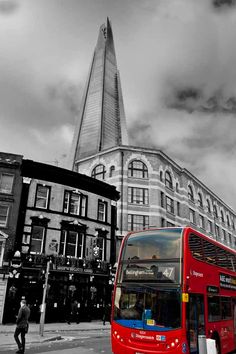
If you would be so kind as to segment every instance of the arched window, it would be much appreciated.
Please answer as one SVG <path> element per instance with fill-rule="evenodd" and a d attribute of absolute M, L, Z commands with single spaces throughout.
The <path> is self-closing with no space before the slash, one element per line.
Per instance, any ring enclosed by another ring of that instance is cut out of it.
<path fill-rule="evenodd" d="M 114 171 L 115 171 L 115 167 L 113 164 L 110 168 L 110 172 L 109 177 L 113 177 Z"/>
<path fill-rule="evenodd" d="M 224 217 L 223 211 L 221 209 L 221 221 L 224 223 L 225 222 Z"/>
<path fill-rule="evenodd" d="M 163 179 L 163 173 L 164 172 L 160 171 L 160 180 L 162 183 Z"/>
<path fill-rule="evenodd" d="M 214 203 L 213 208 L 213 213 L 216 219 L 217 217 L 218 219 L 218 214 L 216 205 Z"/>
<path fill-rule="evenodd" d="M 199 191 L 198 196 L 198 204 L 202 209 L 203 207 L 203 201 L 201 193 Z"/>
<path fill-rule="evenodd" d="M 138 160 L 134 160 L 129 164 L 128 169 L 128 177 L 141 178 L 148 178 L 148 171 L 147 167 L 142 161 Z"/>
<path fill-rule="evenodd" d="M 91 177 L 99 180 L 103 180 L 105 179 L 105 175 L 106 171 L 105 170 L 105 166 L 101 164 L 100 164 L 96 166 L 92 171 Z"/>
<path fill-rule="evenodd" d="M 194 196 L 192 187 L 189 185 L 188 188 L 188 196 L 189 200 L 194 201 Z"/>
<path fill-rule="evenodd" d="M 210 199 L 205 200 L 207 201 L 207 211 L 210 215 L 211 211 L 211 204 L 209 200 Z"/>
<path fill-rule="evenodd" d="M 166 171 L 165 174 L 165 184 L 168 188 L 173 189 L 173 186 L 172 179 L 171 175 L 169 171 Z"/>
<path fill-rule="evenodd" d="M 229 218 L 229 215 L 227 215 L 227 226 L 230 227 L 231 226 Z"/>
<path fill-rule="evenodd" d="M 235 225 L 233 217 L 232 219 L 232 227 L 234 231 L 235 229 Z"/>

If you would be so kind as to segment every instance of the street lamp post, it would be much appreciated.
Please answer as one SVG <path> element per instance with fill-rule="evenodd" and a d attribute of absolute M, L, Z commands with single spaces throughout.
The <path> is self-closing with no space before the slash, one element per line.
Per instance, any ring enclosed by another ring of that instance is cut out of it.
<path fill-rule="evenodd" d="M 47 261 L 47 265 L 45 277 L 45 281 L 43 291 L 43 297 L 40 312 L 41 310 L 40 320 L 39 333 L 42 337 L 43 336 L 44 330 L 45 317 L 46 309 L 46 300 L 48 285 L 48 281 L 50 265 L 51 261 L 49 261 L 51 260 Z"/>

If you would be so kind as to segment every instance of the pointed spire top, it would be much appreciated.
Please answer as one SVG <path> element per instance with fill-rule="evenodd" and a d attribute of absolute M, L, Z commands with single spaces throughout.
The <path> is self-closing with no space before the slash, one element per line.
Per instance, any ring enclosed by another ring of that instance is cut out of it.
<path fill-rule="evenodd" d="M 82 158 L 90 156 L 106 149 L 124 144 L 128 146 L 128 138 L 123 100 L 120 81 L 119 72 L 117 66 L 111 23 L 107 16 L 107 22 L 100 27 L 97 43 L 90 68 L 86 85 L 73 140 L 69 164 L 73 166 L 72 168 L 76 170 L 76 162 Z"/>

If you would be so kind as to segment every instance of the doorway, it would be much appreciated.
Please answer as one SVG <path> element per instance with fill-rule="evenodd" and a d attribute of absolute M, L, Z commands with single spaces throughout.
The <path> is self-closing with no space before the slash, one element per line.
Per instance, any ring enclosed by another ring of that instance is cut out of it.
<path fill-rule="evenodd" d="M 201 335 L 205 335 L 205 330 L 204 307 L 204 296 L 199 294 L 189 294 L 189 301 L 187 305 L 187 327 L 188 339 L 190 351 L 191 354 L 198 354 L 198 336 Z"/>

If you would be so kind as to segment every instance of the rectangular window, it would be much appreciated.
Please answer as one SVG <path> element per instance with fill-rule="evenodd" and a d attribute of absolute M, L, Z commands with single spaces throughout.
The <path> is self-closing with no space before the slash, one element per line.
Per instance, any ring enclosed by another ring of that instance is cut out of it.
<path fill-rule="evenodd" d="M 210 322 L 213 321 L 219 321 L 221 317 L 220 314 L 220 297 L 218 296 L 211 296 L 213 297 L 208 297 L 208 319 Z"/>
<path fill-rule="evenodd" d="M 9 206 L 1 205 L 0 206 L 0 226 L 2 227 L 6 227 L 7 225 L 9 210 Z"/>
<path fill-rule="evenodd" d="M 222 228 L 222 232 L 223 236 L 222 239 L 225 243 L 227 240 L 226 231 L 223 229 Z"/>
<path fill-rule="evenodd" d="M 31 239 L 31 245 L 30 252 L 33 253 L 43 253 L 44 242 L 45 236 L 45 227 L 36 225 L 34 225 L 32 226 Z"/>
<path fill-rule="evenodd" d="M 195 211 L 191 209 L 189 209 L 189 218 L 191 223 L 195 224 Z"/>
<path fill-rule="evenodd" d="M 163 209 L 165 207 L 164 202 L 164 193 L 162 192 L 160 192 L 160 196 L 161 206 Z"/>
<path fill-rule="evenodd" d="M 201 215 L 199 215 L 199 225 L 203 230 L 205 227 L 204 217 Z"/>
<path fill-rule="evenodd" d="M 129 214 L 128 217 L 128 230 L 134 230 L 132 231 L 142 230 L 148 228 L 149 228 L 149 218 L 148 216 L 140 215 Z"/>
<path fill-rule="evenodd" d="M 128 201 L 129 203 L 147 205 L 149 202 L 148 193 L 148 189 L 139 188 L 133 187 L 129 187 L 128 190 Z"/>
<path fill-rule="evenodd" d="M 14 179 L 14 175 L 5 173 L 2 173 L 0 176 L 0 193 L 4 193 L 11 194 L 12 192 L 13 183 Z"/>
<path fill-rule="evenodd" d="M 107 220 L 107 202 L 106 202 L 99 200 L 98 203 L 98 220 L 101 221 L 106 222 Z"/>
<path fill-rule="evenodd" d="M 65 191 L 64 197 L 64 201 L 63 210 L 65 213 L 74 214 L 72 215 L 86 216 L 87 196 L 84 195 L 80 193 L 76 193 L 71 191 Z"/>
<path fill-rule="evenodd" d="M 99 248 L 99 256 L 98 258 L 103 261 L 105 260 L 105 256 L 104 258 L 105 255 L 104 253 L 105 251 L 105 246 L 104 248 L 105 243 L 105 239 L 102 237 L 98 237 L 97 241 L 97 245 Z"/>
<path fill-rule="evenodd" d="M 180 202 L 177 202 L 177 216 L 180 216 Z"/>
<path fill-rule="evenodd" d="M 230 246 L 232 243 L 232 236 L 229 232 L 228 235 L 228 240 Z"/>
<path fill-rule="evenodd" d="M 71 230 L 62 230 L 60 244 L 59 253 L 64 256 L 69 257 L 82 258 L 83 256 L 83 247 L 84 235 L 83 233 Z"/>
<path fill-rule="evenodd" d="M 215 225 L 215 233 L 216 239 L 219 239 L 220 234 L 220 230 L 218 225 Z"/>
<path fill-rule="evenodd" d="M 207 226 L 208 226 L 207 230 L 209 233 L 213 233 L 213 228 L 212 223 L 209 219 L 207 222 Z"/>
<path fill-rule="evenodd" d="M 209 295 L 208 300 L 208 318 L 210 322 L 222 320 L 228 320 L 232 318 L 232 309 L 231 298 L 227 297 L 214 296 L 210 297 Z"/>
<path fill-rule="evenodd" d="M 167 196 L 166 197 L 166 210 L 170 213 L 174 214 L 174 201 L 170 198 Z"/>
<path fill-rule="evenodd" d="M 44 209 L 47 209 L 49 205 L 49 200 L 50 188 L 49 186 L 37 185 L 36 195 L 35 206 L 36 207 Z"/>

